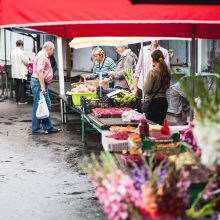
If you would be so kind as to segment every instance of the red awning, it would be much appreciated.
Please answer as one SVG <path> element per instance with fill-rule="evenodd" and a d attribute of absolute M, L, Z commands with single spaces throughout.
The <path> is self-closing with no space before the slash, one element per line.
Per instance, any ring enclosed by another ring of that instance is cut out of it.
<path fill-rule="evenodd" d="M 194 5 L 132 5 L 129 0 L 51 0 L 20 0 L 19 2 L 10 0 L 0 0 L 0 27 L 29 27 L 33 28 L 66 38 L 96 36 L 144 36 L 167 37 L 184 37 L 188 38 L 192 37 L 193 29 L 194 28 L 195 37 L 200 38 L 205 38 L 220 39 L 220 6 Z"/>

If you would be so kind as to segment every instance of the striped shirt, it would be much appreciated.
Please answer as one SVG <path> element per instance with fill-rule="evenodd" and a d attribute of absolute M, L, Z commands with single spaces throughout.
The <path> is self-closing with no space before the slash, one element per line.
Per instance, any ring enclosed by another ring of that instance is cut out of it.
<path fill-rule="evenodd" d="M 105 57 L 105 59 L 103 63 L 101 63 L 95 62 L 93 70 L 93 74 L 98 74 L 96 73 L 103 72 L 101 73 L 106 74 L 110 71 L 115 71 L 116 69 L 116 65 L 112 58 L 108 57 Z"/>

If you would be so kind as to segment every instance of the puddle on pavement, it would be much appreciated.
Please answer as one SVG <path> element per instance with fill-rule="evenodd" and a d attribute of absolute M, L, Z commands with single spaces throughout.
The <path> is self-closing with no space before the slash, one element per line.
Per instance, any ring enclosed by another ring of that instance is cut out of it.
<path fill-rule="evenodd" d="M 12 125 L 14 123 L 10 122 L 4 122 L 5 125 Z"/>
<path fill-rule="evenodd" d="M 91 197 L 86 200 L 93 200 L 97 201 L 98 200 L 97 197 Z"/>
<path fill-rule="evenodd" d="M 72 192 L 68 193 L 63 193 L 66 195 L 79 195 L 87 193 L 88 192 Z"/>
<path fill-rule="evenodd" d="M 29 173 L 36 173 L 37 171 L 29 169 L 28 170 L 24 169 L 25 170 Z"/>
<path fill-rule="evenodd" d="M 12 121 L 10 120 L 15 120 L 19 118 L 16 117 L 11 117 L 7 119 L 9 120 Z"/>
<path fill-rule="evenodd" d="M 16 121 L 19 122 L 32 122 L 32 120 L 28 119 L 23 119 L 25 120 Z"/>

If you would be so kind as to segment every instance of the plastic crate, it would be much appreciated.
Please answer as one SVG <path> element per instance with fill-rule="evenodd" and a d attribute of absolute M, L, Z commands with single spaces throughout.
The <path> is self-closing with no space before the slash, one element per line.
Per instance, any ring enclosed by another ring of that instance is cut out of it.
<path fill-rule="evenodd" d="M 81 97 L 92 98 L 96 98 L 96 92 L 94 93 L 76 93 L 72 94 L 72 97 L 73 105 L 78 106 L 82 105 L 81 104 Z"/>
<path fill-rule="evenodd" d="M 122 152 L 124 150 L 128 151 L 128 140 L 116 140 L 112 138 L 107 138 L 106 136 L 113 134 L 112 132 L 108 131 L 102 131 L 102 144 L 105 151 L 114 152 Z"/>
<path fill-rule="evenodd" d="M 142 106 L 141 98 L 137 97 L 136 96 L 136 101 L 132 103 L 128 104 L 123 103 L 119 102 L 114 102 L 114 101 L 111 97 L 110 100 L 110 107 L 115 107 L 119 108 L 124 107 L 128 107 L 134 109 L 138 109 L 136 110 L 140 111 Z"/>
<path fill-rule="evenodd" d="M 92 109 L 97 108 L 108 108 L 109 106 L 109 101 L 107 101 L 96 99 L 90 99 L 83 97 L 81 97 L 81 108 L 83 113 L 88 114 L 92 113 Z"/>

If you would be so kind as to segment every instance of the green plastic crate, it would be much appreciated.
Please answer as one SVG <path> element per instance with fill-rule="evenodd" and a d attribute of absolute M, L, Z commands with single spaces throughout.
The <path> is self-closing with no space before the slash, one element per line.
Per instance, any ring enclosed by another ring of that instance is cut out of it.
<path fill-rule="evenodd" d="M 81 97 L 90 98 L 96 98 L 96 92 L 94 93 L 76 93 L 72 94 L 72 100 L 74 105 L 76 106 L 80 106 L 81 104 Z"/>

